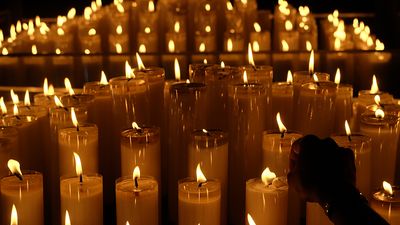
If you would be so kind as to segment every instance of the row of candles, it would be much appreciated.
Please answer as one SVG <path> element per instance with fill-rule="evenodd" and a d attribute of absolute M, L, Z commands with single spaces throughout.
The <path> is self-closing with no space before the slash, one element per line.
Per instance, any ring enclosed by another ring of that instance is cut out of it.
<path fill-rule="evenodd" d="M 5 39 L 2 31 L 0 35 L 1 51 L 4 56 L 11 53 L 58 54 L 78 52 L 86 54 L 109 52 L 120 54 L 130 52 L 130 49 L 136 49 L 141 53 L 166 52 L 170 53 L 193 52 L 200 53 L 222 51 L 228 52 L 245 51 L 246 43 L 250 42 L 255 52 L 264 51 L 277 50 L 285 52 L 290 51 L 310 51 L 318 48 L 318 31 L 315 19 L 307 6 L 300 6 L 298 11 L 285 0 L 280 0 L 274 11 L 274 25 L 271 45 L 271 23 L 268 12 L 258 11 L 256 1 L 239 0 L 233 5 L 229 0 L 221 6 L 220 2 L 204 1 L 189 4 L 190 6 L 175 4 L 169 7 L 165 1 L 161 1 L 156 7 L 153 1 L 133 2 L 116 1 L 112 4 L 103 7 L 101 0 L 91 2 L 91 7 L 86 7 L 82 16 L 76 16 L 76 11 L 73 7 L 66 16 L 58 16 L 56 24 L 49 26 L 38 17 L 25 23 L 19 21 L 11 26 L 9 38 Z M 351 29 L 339 17 L 339 13 L 336 9 L 322 24 L 323 44 L 328 49 L 338 51 L 354 49 L 370 50 L 374 49 L 378 51 L 384 50 L 384 44 L 372 34 L 370 29 L 364 22 L 354 19 Z M 351 34 L 346 30 L 352 30 Z"/>
<path fill-rule="evenodd" d="M 18 103 L 16 94 L 12 93 L 13 103 L 7 107 L 3 98 L 0 103 L 3 114 L 2 122 L 6 127 L 2 128 L 8 153 L 14 153 L 26 168 L 33 168 L 43 172 L 48 195 L 45 201 L 56 209 L 61 205 L 56 201 L 62 190 L 57 188 L 60 176 L 74 174 L 75 151 L 79 155 L 88 174 L 101 172 L 104 177 L 104 188 L 105 204 L 111 202 L 114 195 L 114 180 L 120 175 L 129 177 L 138 165 L 143 174 L 153 176 L 164 199 L 168 199 L 169 222 L 178 223 L 178 210 L 189 210 L 179 214 L 184 224 L 210 223 L 203 220 L 234 224 L 243 224 L 246 209 L 260 225 L 269 219 L 296 225 L 299 220 L 299 210 L 283 179 L 262 179 L 254 184 L 247 180 L 260 176 L 263 167 L 267 167 L 283 178 L 288 173 L 288 160 L 291 143 L 304 134 L 312 133 L 322 137 L 346 131 L 347 135 L 334 137 L 338 144 L 353 149 L 356 155 L 357 175 L 357 187 L 368 197 L 385 180 L 394 184 L 398 137 L 398 120 L 399 106 L 390 94 L 378 90 L 376 77 L 370 90 L 360 91 L 357 99 L 353 101 L 351 85 L 341 84 L 338 72 L 334 82 L 329 82 L 329 75 L 313 71 L 313 52 L 310 54 L 310 71 L 289 73 L 287 82 L 272 83 L 272 67 L 256 66 L 249 51 L 250 66 L 240 68 L 221 65 L 196 64 L 190 66 L 190 81 L 180 81 L 179 61 L 175 60 L 177 78 L 173 81 L 165 81 L 163 68 L 145 67 L 137 53 L 138 68 L 132 68 L 126 63 L 125 76 L 113 78 L 109 84 L 103 73 L 101 81 L 85 84 L 83 94 L 76 94 L 67 78 L 64 83 L 69 93 L 55 93 L 45 80 L 44 93 L 33 96 L 35 105 L 31 105 L 27 94 L 25 104 Z M 389 191 L 376 194 L 377 208 L 391 223 L 397 218 L 396 195 Z M 88 221 L 101 219 L 102 209 L 98 201 L 103 192 L 96 177 L 96 189 L 84 192 L 89 196 L 97 192 L 96 202 L 80 192 L 67 192 L 71 198 L 78 198 L 79 206 L 90 205 L 90 210 L 99 209 L 99 217 L 85 216 Z M 188 175 L 194 177 L 198 164 L 209 178 L 218 179 L 215 185 L 210 181 L 202 184 L 205 178 L 192 182 L 196 188 L 177 182 Z M 69 210 L 70 221 L 82 219 L 78 214 L 85 211 Z M 310 203 L 308 219 L 322 214 Z M 275 116 L 280 125 L 278 133 L 263 132 L 267 130 L 276 130 Z M 205 208 L 211 207 L 210 213 L 196 214 Z M 281 117 L 289 129 L 299 133 L 289 132 L 283 127 Z M 355 131 L 361 131 L 362 135 L 352 135 L 349 126 Z M 264 176 L 271 177 L 272 171 L 265 170 Z M 84 121 L 92 121 L 97 125 L 87 125 Z M 13 204 L 8 204 L 4 209 L 11 210 Z M 191 200 L 196 201 L 197 207 L 192 207 Z M 183 220 L 195 218 L 194 223 Z M 344 123 L 350 121 L 346 129 Z M 18 202 L 13 202 L 18 210 Z M 220 214 L 216 209 L 221 206 Z M 91 179 L 82 179 L 85 183 Z M 137 124 L 148 124 L 150 127 Z M 127 127 L 133 127 L 122 132 Z"/>

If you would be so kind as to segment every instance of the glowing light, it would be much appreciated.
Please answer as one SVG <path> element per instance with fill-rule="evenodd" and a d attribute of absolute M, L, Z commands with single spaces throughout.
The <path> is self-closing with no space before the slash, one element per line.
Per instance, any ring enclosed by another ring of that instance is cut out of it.
<path fill-rule="evenodd" d="M 174 29 L 175 33 L 179 33 L 180 31 L 180 22 L 178 21 L 177 20 L 174 24 Z"/>
<path fill-rule="evenodd" d="M 373 75 L 371 87 L 370 92 L 370 94 L 377 94 L 379 91 L 379 89 L 376 76 L 374 75 Z"/>
<path fill-rule="evenodd" d="M 121 44 L 117 43 L 116 42 L 115 47 L 116 53 L 121 54 L 123 50 Z"/>
<path fill-rule="evenodd" d="M 65 221 L 64 225 L 71 225 L 71 223 L 69 214 L 68 210 L 66 210 L 65 215 Z"/>
<path fill-rule="evenodd" d="M 334 45 L 334 50 L 339 51 L 340 51 L 341 46 L 341 42 L 339 38 L 335 38 Z"/>
<path fill-rule="evenodd" d="M 10 94 L 13 104 L 17 105 L 15 104 L 19 104 L 19 96 L 16 94 L 15 93 L 13 89 L 10 90 Z"/>
<path fill-rule="evenodd" d="M 380 102 L 381 100 L 379 95 L 375 95 L 374 98 L 374 100 L 375 104 L 379 106 L 380 104 Z"/>
<path fill-rule="evenodd" d="M 207 5 L 206 3 L 204 7 L 205 9 L 205 10 L 209 12 L 211 9 L 211 5 L 207 3 Z"/>
<path fill-rule="evenodd" d="M 54 101 L 56 106 L 59 107 L 64 107 L 59 98 L 55 95 L 54 96 Z"/>
<path fill-rule="evenodd" d="M 261 179 L 264 184 L 264 185 L 268 185 L 272 183 L 273 179 L 277 178 L 276 177 L 276 174 L 270 171 L 269 167 L 265 168 L 263 172 L 262 171 Z"/>
<path fill-rule="evenodd" d="M 292 31 L 293 29 L 293 25 L 291 21 L 290 20 L 286 20 L 285 23 L 285 30 L 288 31 Z"/>
<path fill-rule="evenodd" d="M 231 38 L 228 38 L 227 43 L 227 50 L 228 52 L 232 52 L 233 48 L 233 43 Z"/>
<path fill-rule="evenodd" d="M 382 183 L 384 191 L 390 195 L 393 195 L 393 192 L 391 184 L 385 181 L 383 181 L 383 185 Z"/>
<path fill-rule="evenodd" d="M 383 42 L 382 42 L 378 39 L 376 39 L 375 44 L 375 50 L 378 51 L 383 51 L 385 48 L 385 46 Z"/>
<path fill-rule="evenodd" d="M 13 114 L 15 115 L 19 115 L 19 113 L 18 106 L 15 104 L 14 103 L 13 110 Z"/>
<path fill-rule="evenodd" d="M 32 45 L 31 50 L 32 54 L 35 55 L 38 53 L 37 46 L 36 45 Z"/>
<path fill-rule="evenodd" d="M 61 36 L 65 34 L 64 30 L 61 28 L 57 28 L 57 34 Z"/>
<path fill-rule="evenodd" d="M 91 53 L 89 49 L 85 49 L 84 52 L 86 55 L 90 54 Z"/>
<path fill-rule="evenodd" d="M 124 9 L 123 5 L 119 3 L 117 3 L 116 6 L 118 12 L 120 13 L 124 13 L 125 10 Z"/>
<path fill-rule="evenodd" d="M 108 83 L 108 81 L 106 75 L 104 71 L 101 71 L 101 78 L 99 83 L 102 85 L 107 85 Z"/>
<path fill-rule="evenodd" d="M 287 83 L 292 84 L 293 82 L 293 78 L 291 70 L 288 70 L 287 77 L 286 83 L 287 81 Z"/>
<path fill-rule="evenodd" d="M 151 0 L 148 2 L 148 11 L 150 12 L 154 12 L 155 10 L 155 6 L 153 1 Z"/>
<path fill-rule="evenodd" d="M 131 125 L 134 130 L 140 130 L 141 129 L 136 122 L 132 122 L 132 124 Z"/>
<path fill-rule="evenodd" d="M 30 91 L 26 90 L 24 98 L 24 105 L 26 106 L 30 106 L 31 104 L 30 99 L 29 92 Z"/>
<path fill-rule="evenodd" d="M 2 55 L 8 55 L 9 53 L 7 48 L 3 48 L 2 51 Z"/>
<path fill-rule="evenodd" d="M 168 45 L 168 51 L 171 53 L 175 52 L 175 44 L 173 40 L 169 40 Z"/>
<path fill-rule="evenodd" d="M 248 43 L 248 61 L 250 65 L 255 66 L 255 64 L 253 56 L 252 48 L 250 43 Z"/>
<path fill-rule="evenodd" d="M 336 84 L 340 84 L 341 78 L 341 73 L 339 68 L 337 68 L 334 80 L 335 85 Z"/>
<path fill-rule="evenodd" d="M 376 118 L 380 118 L 383 119 L 385 115 L 384 111 L 383 110 L 378 108 L 375 112 L 375 116 Z"/>
<path fill-rule="evenodd" d="M 228 11 L 233 11 L 233 6 L 231 2 L 229 1 L 226 2 L 226 7 Z"/>
<path fill-rule="evenodd" d="M 220 64 L 221 68 L 225 68 L 225 64 L 222 60 Z"/>
<path fill-rule="evenodd" d="M 141 174 L 140 172 L 140 168 L 137 166 L 135 166 L 132 176 L 133 176 L 133 180 L 138 179 L 136 178 L 140 178 Z"/>
<path fill-rule="evenodd" d="M 254 220 L 250 214 L 247 214 L 247 220 L 249 225 L 256 225 L 256 224 Z"/>
<path fill-rule="evenodd" d="M 350 136 L 351 134 L 351 130 L 349 124 L 347 120 L 345 120 L 345 131 L 347 136 Z"/>
<path fill-rule="evenodd" d="M 118 25 L 116 29 L 116 33 L 119 35 L 121 35 L 123 31 L 123 29 L 121 25 Z"/>
<path fill-rule="evenodd" d="M 22 172 L 20 168 L 20 164 L 17 160 L 11 159 L 9 159 L 7 163 L 8 168 L 11 172 L 12 174 L 19 175 L 21 178 L 22 176 Z"/>
<path fill-rule="evenodd" d="M 309 62 L 309 66 L 308 71 L 309 69 L 309 74 L 314 74 L 314 51 L 312 50 L 310 54 Z"/>
<path fill-rule="evenodd" d="M 67 91 L 67 93 L 68 91 L 70 95 L 74 95 L 75 93 L 73 89 L 70 81 L 69 78 L 65 77 L 64 80 L 64 84 Z"/>
<path fill-rule="evenodd" d="M 139 49 L 138 48 L 139 53 L 146 53 L 147 49 L 146 51 L 146 46 L 144 44 L 140 44 Z"/>
<path fill-rule="evenodd" d="M 89 7 L 85 7 L 84 10 L 84 19 L 87 21 L 89 21 L 92 13 L 92 9 Z"/>
<path fill-rule="evenodd" d="M 246 85 L 248 82 L 247 72 L 245 70 L 243 73 L 243 81 Z"/>
<path fill-rule="evenodd" d="M 206 47 L 205 43 L 202 42 L 199 46 L 199 52 L 205 52 L 206 48 Z"/>
<path fill-rule="evenodd" d="M 306 50 L 308 51 L 312 51 L 313 49 L 311 42 L 307 40 L 306 43 Z"/>
<path fill-rule="evenodd" d="M 5 104 L 4 99 L 3 97 L 0 97 L 0 105 L 1 111 L 3 115 L 7 114 L 7 108 Z"/>
<path fill-rule="evenodd" d="M 88 34 L 89 36 L 93 36 L 96 35 L 96 30 L 94 28 L 90 28 L 92 29 L 89 29 Z"/>
<path fill-rule="evenodd" d="M 70 20 L 74 18 L 76 14 L 76 9 L 75 8 L 71 8 L 68 12 L 67 14 L 67 18 Z"/>
<path fill-rule="evenodd" d="M 287 129 L 284 125 L 281 119 L 279 111 L 276 116 L 276 120 L 279 128 L 280 133 L 284 133 L 288 130 Z"/>
<path fill-rule="evenodd" d="M 36 27 L 39 27 L 41 23 L 41 20 L 39 16 L 36 16 L 35 19 L 35 23 Z"/>
<path fill-rule="evenodd" d="M 211 33 L 211 26 L 207 25 L 205 28 L 205 32 L 209 33 L 210 31 Z"/>
<path fill-rule="evenodd" d="M 196 174 L 196 179 L 198 183 L 203 183 L 207 181 L 207 179 L 203 173 L 200 166 L 200 162 L 198 165 L 197 163 Z"/>
<path fill-rule="evenodd" d="M 75 152 L 73 152 L 75 163 L 75 169 L 77 176 L 81 176 L 83 173 L 81 160 L 79 155 Z"/>
<path fill-rule="evenodd" d="M 141 58 L 138 52 L 136 52 L 136 58 L 138 66 L 138 69 L 141 70 L 145 69 L 145 67 Z"/>
<path fill-rule="evenodd" d="M 144 32 L 147 34 L 151 33 L 151 28 L 149 27 L 145 27 Z"/>
<path fill-rule="evenodd" d="M 181 79 L 181 75 L 179 62 L 177 58 L 175 58 L 174 61 L 174 68 L 175 76 L 175 80 L 179 81 Z"/>
<path fill-rule="evenodd" d="M 259 41 L 253 41 L 252 46 L 254 52 L 259 52 L 260 50 L 260 46 L 258 42 Z"/>
<path fill-rule="evenodd" d="M 12 206 L 11 217 L 10 221 L 10 225 L 18 225 L 18 215 L 17 210 L 15 205 L 13 204 Z"/>
<path fill-rule="evenodd" d="M 281 43 L 283 53 L 284 52 L 288 52 L 289 50 L 289 46 L 287 42 L 285 41 L 287 40 L 282 40 Z"/>
<path fill-rule="evenodd" d="M 259 32 L 257 33 L 261 32 L 261 27 L 259 23 L 255 22 L 253 25 L 254 28 L 256 32 Z"/>
<path fill-rule="evenodd" d="M 127 60 L 125 63 L 125 77 L 128 79 L 130 79 L 134 77 L 132 69 L 129 63 L 128 62 Z"/>

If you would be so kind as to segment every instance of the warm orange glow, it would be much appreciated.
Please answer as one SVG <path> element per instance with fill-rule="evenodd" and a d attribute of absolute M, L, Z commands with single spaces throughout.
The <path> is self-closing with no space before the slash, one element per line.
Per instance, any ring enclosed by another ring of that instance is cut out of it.
<path fill-rule="evenodd" d="M 196 174 L 196 179 L 198 183 L 203 183 L 207 181 L 207 179 L 203 173 L 200 166 L 200 162 L 198 165 L 197 163 Z"/>
<path fill-rule="evenodd" d="M 9 53 L 7 48 L 3 48 L 2 51 L 2 55 L 8 55 Z"/>
<path fill-rule="evenodd" d="M 231 38 L 228 38 L 227 41 L 227 50 L 228 52 L 232 52 L 233 50 L 233 43 Z"/>
<path fill-rule="evenodd" d="M 88 34 L 89 36 L 93 36 L 96 35 L 96 30 L 94 28 L 90 28 L 92 29 L 89 29 Z"/>
<path fill-rule="evenodd" d="M 380 100 L 381 100 L 379 95 L 375 95 L 374 98 L 374 100 L 375 104 L 379 106 L 380 104 Z"/>
<path fill-rule="evenodd" d="M 89 49 L 85 49 L 84 52 L 86 55 L 90 54 L 90 50 Z"/>
<path fill-rule="evenodd" d="M 67 14 L 67 18 L 69 19 L 73 19 L 75 17 L 76 13 L 76 9 L 75 8 L 71 8 L 68 12 Z"/>
<path fill-rule="evenodd" d="M 375 116 L 376 118 L 380 118 L 383 119 L 385 115 L 384 111 L 383 110 L 378 108 L 375 112 Z"/>
<path fill-rule="evenodd" d="M 5 104 L 4 99 L 3 97 L 0 97 L 0 106 L 2 114 L 7 114 L 7 108 Z"/>
<path fill-rule="evenodd" d="M 54 101 L 56 106 L 59 107 L 64 107 L 62 103 L 59 98 L 55 95 L 54 96 Z"/>
<path fill-rule="evenodd" d="M 299 9 L 299 13 L 302 17 L 306 17 L 310 12 L 309 7 L 307 6 L 300 6 Z"/>
<path fill-rule="evenodd" d="M 66 210 L 65 215 L 65 221 L 64 225 L 71 225 L 70 218 L 68 210 Z"/>
<path fill-rule="evenodd" d="M 38 28 L 40 26 L 41 22 L 41 20 L 39 16 L 36 16 L 35 19 L 35 24 Z"/>
<path fill-rule="evenodd" d="M 262 171 L 261 179 L 264 184 L 264 185 L 268 185 L 272 183 L 273 179 L 277 178 L 276 177 L 276 174 L 274 172 L 270 171 L 269 167 L 265 168 L 263 172 Z"/>
<path fill-rule="evenodd" d="M 138 66 L 138 69 L 141 70 L 145 69 L 145 67 L 141 58 L 138 52 L 136 52 L 136 58 Z"/>
<path fill-rule="evenodd" d="M 108 83 L 108 81 L 106 75 L 104 71 L 101 71 L 101 78 L 99 83 L 102 85 L 107 85 Z"/>
<path fill-rule="evenodd" d="M 169 40 L 168 45 L 168 51 L 171 53 L 175 52 L 175 44 L 173 40 Z"/>
<path fill-rule="evenodd" d="M 256 224 L 254 220 L 250 214 L 247 214 L 247 220 L 249 225 L 256 225 Z"/>
<path fill-rule="evenodd" d="M 199 52 L 205 52 L 206 48 L 206 47 L 205 43 L 202 42 L 199 46 Z"/>
<path fill-rule="evenodd" d="M 64 82 L 65 87 L 67 91 L 68 93 L 69 91 L 69 95 L 74 95 L 75 93 L 73 89 L 70 81 L 69 78 L 65 77 Z"/>
<path fill-rule="evenodd" d="M 132 69 L 127 60 L 125 63 L 125 77 L 128 79 L 130 79 L 134 77 Z"/>
<path fill-rule="evenodd" d="M 121 54 L 123 50 L 121 44 L 120 43 L 116 43 L 115 46 L 116 53 Z"/>
<path fill-rule="evenodd" d="M 345 131 L 347 136 L 350 136 L 351 134 L 351 130 L 349 124 L 347 120 L 345 120 Z"/>
<path fill-rule="evenodd" d="M 243 81 L 246 85 L 248 82 L 248 80 L 247 73 L 248 72 L 244 71 L 243 76 Z"/>
<path fill-rule="evenodd" d="M 147 34 L 151 33 L 151 28 L 149 27 L 145 27 L 144 32 Z"/>
<path fill-rule="evenodd" d="M 314 81 L 315 82 L 319 82 L 318 76 L 314 73 L 312 76 Z"/>
<path fill-rule="evenodd" d="M 174 24 L 174 29 L 175 33 L 179 33 L 180 31 L 180 25 L 179 21 L 176 21 Z"/>
<path fill-rule="evenodd" d="M 54 95 L 55 91 L 54 90 L 54 86 L 51 84 L 50 83 L 48 90 L 48 95 Z"/>
<path fill-rule="evenodd" d="M 119 3 L 117 4 L 116 5 L 117 11 L 120 13 L 124 13 L 125 10 L 124 9 L 123 5 Z"/>
<path fill-rule="evenodd" d="M 292 84 L 293 82 L 293 78 L 291 70 L 288 70 L 287 77 L 286 83 L 287 81 L 287 83 Z"/>
<path fill-rule="evenodd" d="M 206 58 L 204 59 L 203 60 L 203 64 L 208 64 L 208 62 Z"/>
<path fill-rule="evenodd" d="M 43 87 L 43 92 L 45 96 L 47 96 L 49 91 L 48 88 L 48 81 L 47 76 L 44 80 Z"/>
<path fill-rule="evenodd" d="M 226 7 L 228 11 L 232 11 L 233 10 L 233 6 L 231 2 L 229 1 L 226 2 Z"/>
<path fill-rule="evenodd" d="M 91 6 L 90 6 L 93 12 L 96 12 L 98 9 L 96 2 L 92 1 L 91 4 Z"/>
<path fill-rule="evenodd" d="M 211 33 L 211 26 L 207 25 L 205 28 L 205 32 L 209 33 L 210 31 Z"/>
<path fill-rule="evenodd" d="M 253 41 L 252 46 L 254 52 L 259 52 L 260 50 L 260 46 L 258 42 L 259 41 Z"/>
<path fill-rule="evenodd" d="M 205 9 L 205 10 L 209 12 L 211 9 L 211 5 L 207 3 L 207 5 L 206 3 L 204 7 Z"/>
<path fill-rule="evenodd" d="M 255 66 L 255 61 L 254 63 L 252 48 L 250 43 L 248 43 L 248 61 L 250 65 Z"/>
<path fill-rule="evenodd" d="M 10 225 L 18 225 L 18 215 L 17 210 L 15 205 L 13 204 L 12 206 L 11 217 L 10 221 Z"/>
<path fill-rule="evenodd" d="M 383 51 L 385 48 L 385 46 L 383 42 L 382 42 L 378 39 L 376 39 L 375 44 L 375 50 L 378 51 Z"/>
<path fill-rule="evenodd" d="M 98 8 L 102 7 L 102 0 L 96 0 L 96 3 L 97 7 L 100 7 Z"/>
<path fill-rule="evenodd" d="M 281 43 L 283 53 L 284 52 L 288 52 L 289 50 L 289 46 L 286 40 L 282 40 Z"/>
<path fill-rule="evenodd" d="M 18 106 L 15 104 L 14 103 L 13 110 L 13 114 L 15 115 L 19 115 L 19 113 Z"/>
<path fill-rule="evenodd" d="M 220 64 L 221 68 L 225 68 L 225 64 L 222 60 Z"/>
<path fill-rule="evenodd" d="M 261 28 L 260 24 L 256 22 L 252 25 L 254 26 L 254 30 L 257 32 L 261 32 L 262 29 Z"/>
<path fill-rule="evenodd" d="M 376 76 L 374 75 L 373 75 L 371 87 L 370 92 L 370 94 L 377 94 L 379 91 L 379 89 Z"/>
<path fill-rule="evenodd" d="M 71 110 L 71 118 L 72 122 L 75 127 L 79 127 L 79 125 L 76 115 L 74 107 L 72 107 Z"/>
<path fill-rule="evenodd" d="M 383 181 L 383 187 L 384 191 L 390 195 L 393 195 L 393 192 L 391 184 L 385 181 Z"/>
<path fill-rule="evenodd" d="M 116 33 L 119 35 L 121 35 L 123 31 L 123 29 L 121 25 L 118 25 L 116 28 Z"/>
<path fill-rule="evenodd" d="M 11 172 L 12 174 L 16 174 L 22 177 L 22 172 L 20 168 L 20 164 L 17 160 L 11 159 L 9 159 L 7 163 L 8 168 Z"/>
<path fill-rule="evenodd" d="M 339 68 L 337 68 L 334 80 L 335 85 L 336 84 L 340 84 L 341 78 L 341 73 Z"/>
<path fill-rule="evenodd" d="M 89 21 L 92 13 L 92 9 L 89 7 L 85 7 L 84 12 L 84 19 L 88 21 Z"/>
<path fill-rule="evenodd" d="M 26 106 L 30 106 L 31 104 L 30 99 L 29 92 L 30 91 L 26 90 L 24 98 L 24 105 Z"/>
<path fill-rule="evenodd" d="M 291 21 L 290 20 L 286 20 L 285 23 L 285 30 L 288 31 L 292 31 L 293 29 L 293 25 Z"/>
<path fill-rule="evenodd" d="M 138 48 L 139 53 L 146 53 L 147 49 L 146 51 L 146 46 L 144 44 L 140 44 L 139 49 Z"/>
<path fill-rule="evenodd" d="M 155 10 L 155 6 L 153 1 L 151 0 L 148 2 L 148 11 L 150 12 L 154 12 Z"/>
<path fill-rule="evenodd" d="M 276 116 L 276 119 L 279 129 L 280 132 L 283 133 L 287 131 L 287 129 L 284 125 L 281 119 L 279 111 Z"/>
<path fill-rule="evenodd" d="M 140 170 L 139 166 L 135 166 L 133 173 L 133 180 L 137 179 L 135 178 L 140 178 L 141 176 Z"/>
<path fill-rule="evenodd" d="M 136 122 L 132 122 L 132 128 L 136 130 L 137 130 L 141 129 Z"/>
<path fill-rule="evenodd" d="M 75 168 L 76 174 L 77 176 L 81 176 L 83 173 L 81 160 L 79 155 L 75 152 L 73 152 L 75 163 Z"/>
<path fill-rule="evenodd" d="M 35 55 L 38 53 L 37 46 L 36 45 L 32 45 L 31 50 L 32 54 Z"/>
<path fill-rule="evenodd" d="M 10 92 L 10 94 L 13 104 L 19 104 L 19 96 L 16 94 L 15 94 L 13 89 L 11 89 Z"/>
<path fill-rule="evenodd" d="M 308 66 L 309 74 L 314 74 L 314 51 L 312 50 L 310 54 L 309 63 L 309 68 Z"/>
<path fill-rule="evenodd" d="M 306 43 L 306 50 L 308 51 L 312 51 L 313 49 L 311 42 L 307 40 Z"/>
<path fill-rule="evenodd" d="M 174 61 L 174 68 L 175 76 L 175 80 L 179 81 L 181 79 L 181 75 L 179 62 L 177 58 L 175 58 Z"/>
<path fill-rule="evenodd" d="M 65 33 L 63 29 L 61 28 L 57 28 L 57 33 L 59 36 L 63 36 Z"/>

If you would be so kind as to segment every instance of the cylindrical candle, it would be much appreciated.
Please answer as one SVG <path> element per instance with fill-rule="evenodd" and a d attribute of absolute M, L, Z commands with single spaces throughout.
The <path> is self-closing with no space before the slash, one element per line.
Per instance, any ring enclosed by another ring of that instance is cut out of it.
<path fill-rule="evenodd" d="M 18 220 L 19 224 L 43 225 L 44 223 L 43 191 L 43 179 L 42 175 L 38 172 L 32 171 L 22 171 L 23 179 L 21 180 L 14 175 L 7 176 L 2 178 L 0 182 L 1 196 L 1 207 L 3 212 L 2 217 L 2 224 L 10 224 L 10 217 L 13 203 L 16 207 L 18 214 Z"/>
<path fill-rule="evenodd" d="M 399 187 L 395 186 L 394 186 L 390 188 L 392 192 L 392 194 L 387 192 L 386 190 L 382 190 L 382 189 L 377 192 L 373 194 L 373 199 L 371 202 L 371 208 L 373 209 L 381 216 L 390 224 L 400 224 L 400 191 Z"/>
<path fill-rule="evenodd" d="M 351 85 L 344 84 L 340 84 L 339 83 L 336 97 L 335 110 L 335 123 L 334 121 L 335 127 L 334 132 L 337 134 L 341 134 L 345 133 L 345 130 L 343 124 L 344 124 L 346 120 L 350 122 L 352 115 L 352 103 L 353 89 Z"/>
<path fill-rule="evenodd" d="M 272 87 L 271 100 L 272 115 L 276 115 L 279 112 L 284 119 L 285 125 L 289 131 L 290 130 L 294 129 L 293 123 L 293 119 L 294 93 L 293 84 L 286 82 L 276 82 L 278 83 L 273 83 Z M 278 126 L 274 118 L 270 118 L 271 122 L 273 125 L 272 129 L 274 130 L 278 129 Z"/>
<path fill-rule="evenodd" d="M 18 152 L 18 132 L 16 128 L 12 127 L 4 126 L 0 126 L 0 176 L 4 176 L 8 174 L 7 161 L 11 158 L 13 158 L 17 156 Z"/>

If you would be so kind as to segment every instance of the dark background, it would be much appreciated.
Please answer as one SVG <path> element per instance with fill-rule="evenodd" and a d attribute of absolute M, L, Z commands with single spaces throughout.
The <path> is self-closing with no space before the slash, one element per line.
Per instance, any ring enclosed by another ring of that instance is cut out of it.
<path fill-rule="evenodd" d="M 289 3 L 297 7 L 301 5 L 308 5 L 313 13 L 329 13 L 336 9 L 342 12 L 365 12 L 375 14 L 375 19 L 366 23 L 372 28 L 372 32 L 376 34 L 385 44 L 388 49 L 400 48 L 400 21 L 399 17 L 400 11 L 400 0 L 301 0 L 289 0 Z M 21 18 L 32 18 L 37 15 L 44 18 L 49 17 L 55 17 L 58 15 L 65 15 L 71 7 L 76 7 L 80 15 L 84 7 L 90 4 L 90 0 L 54 0 L 50 1 L 40 0 L 0 0 L 0 27 L 7 31 L 10 24 Z M 260 9 L 273 9 L 274 5 L 277 4 L 277 0 L 257 0 Z M 113 0 L 103 0 L 103 4 L 110 4 Z"/>

